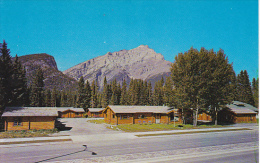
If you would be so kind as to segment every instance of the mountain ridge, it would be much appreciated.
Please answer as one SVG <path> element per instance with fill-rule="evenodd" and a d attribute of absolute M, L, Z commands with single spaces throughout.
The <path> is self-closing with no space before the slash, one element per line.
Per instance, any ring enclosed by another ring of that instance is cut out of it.
<path fill-rule="evenodd" d="M 77 86 L 77 82 L 76 80 L 65 75 L 60 71 L 58 70 L 56 61 L 55 61 L 54 57 L 48 54 L 44 53 L 41 53 L 37 54 L 30 54 L 22 56 L 19 56 L 18 59 L 25 68 L 26 72 L 27 81 L 27 85 L 31 85 L 34 77 L 36 74 L 37 69 L 40 68 L 43 70 L 45 88 L 48 89 L 52 89 L 56 88 L 58 90 L 66 90 L 71 89 L 75 90 Z"/>
<path fill-rule="evenodd" d="M 98 83 L 102 88 L 104 77 L 106 76 L 108 83 L 117 78 L 118 83 L 122 83 L 123 79 L 126 79 L 128 84 L 130 82 L 131 78 L 136 79 L 140 79 L 149 81 L 149 79 L 159 75 L 164 76 L 169 76 L 170 72 L 170 68 L 171 62 L 165 60 L 163 54 L 157 53 L 147 45 L 142 45 L 130 50 L 122 50 L 114 52 L 107 52 L 105 55 L 99 56 L 78 64 L 62 72 L 78 81 L 81 76 L 86 80 L 90 82 L 96 79 Z M 153 83 L 156 81 L 150 81 Z"/>

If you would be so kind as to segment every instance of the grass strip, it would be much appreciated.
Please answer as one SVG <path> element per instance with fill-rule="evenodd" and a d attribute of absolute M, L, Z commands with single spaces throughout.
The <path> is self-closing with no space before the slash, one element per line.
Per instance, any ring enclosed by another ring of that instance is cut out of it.
<path fill-rule="evenodd" d="M 173 135 L 186 134 L 201 133 L 217 132 L 233 131 L 249 130 L 253 130 L 252 129 L 246 128 L 240 128 L 238 129 L 230 129 L 214 130 L 210 130 L 206 131 L 208 130 L 200 131 L 192 131 L 182 132 L 166 133 L 150 134 L 146 134 L 134 135 L 138 137 L 152 136 L 156 136 L 169 135 Z"/>
<path fill-rule="evenodd" d="M 52 140 L 40 140 L 30 141 L 26 141 L 12 142 L 1 142 L 0 145 L 7 145 L 16 144 L 20 144 L 35 143 L 41 143 L 56 142 L 71 141 L 73 140 L 69 139 L 55 139 L 57 140 L 54 139 Z"/>

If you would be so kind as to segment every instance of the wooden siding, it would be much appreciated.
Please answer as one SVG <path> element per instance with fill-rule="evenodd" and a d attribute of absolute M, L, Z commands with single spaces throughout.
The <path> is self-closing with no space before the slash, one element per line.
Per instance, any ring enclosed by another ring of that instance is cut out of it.
<path fill-rule="evenodd" d="M 256 115 L 254 114 L 238 114 L 235 118 L 235 123 L 251 122 L 255 122 L 256 123 L 257 122 L 256 117 Z"/>
<path fill-rule="evenodd" d="M 5 129 L 6 131 L 13 130 L 21 130 L 42 129 L 54 129 L 55 127 L 55 121 L 56 117 L 6 117 L 5 120 Z M 17 118 L 21 120 L 21 125 L 17 126 L 14 125 L 14 120 L 17 119 Z"/>
<path fill-rule="evenodd" d="M 88 111 L 87 116 L 88 114 L 88 117 L 100 118 L 104 117 L 104 115 L 102 111 L 100 112 L 92 112 Z"/>
<path fill-rule="evenodd" d="M 174 123 L 174 121 L 171 121 L 171 114 L 173 114 L 173 111 L 168 114 L 154 113 L 119 113 L 115 114 L 110 107 L 107 107 L 104 111 L 104 120 L 106 123 L 115 125 L 122 124 L 143 124 L 152 123 L 156 123 L 156 119 L 159 119 L 159 123 L 169 124 L 170 123 Z M 179 121 L 176 121 L 176 123 L 181 123 L 181 116 L 179 116 Z"/>
<path fill-rule="evenodd" d="M 224 109 L 218 112 L 218 122 L 231 123 L 241 123 L 252 122 L 256 123 L 257 122 L 256 117 L 256 113 L 254 114 L 250 113 L 252 114 L 247 113 L 249 114 L 243 113 L 245 114 L 235 114 L 234 112 Z"/>
<path fill-rule="evenodd" d="M 134 124 L 142 124 L 151 123 L 155 123 L 155 116 L 154 118 L 153 113 L 137 113 L 133 115 L 134 119 Z M 140 116 L 144 116 L 144 118 L 143 118 Z"/>
<path fill-rule="evenodd" d="M 212 119 L 210 115 L 203 112 L 204 113 L 199 114 L 198 116 L 198 120 L 205 121 L 212 121 Z"/>
<path fill-rule="evenodd" d="M 161 114 L 160 123 L 167 124 L 169 123 L 169 118 L 168 114 Z"/>
<path fill-rule="evenodd" d="M 116 122 L 115 120 L 113 124 L 133 124 L 133 114 L 116 114 L 115 116 Z"/>
<path fill-rule="evenodd" d="M 81 112 L 76 112 L 69 110 L 63 112 L 59 112 L 59 117 L 64 118 L 78 118 L 83 117 L 83 113 Z"/>
<path fill-rule="evenodd" d="M 105 122 L 111 124 L 109 123 L 113 124 L 116 124 L 116 121 L 114 117 L 113 119 L 113 112 L 109 107 L 105 110 L 104 115 L 104 120 Z"/>

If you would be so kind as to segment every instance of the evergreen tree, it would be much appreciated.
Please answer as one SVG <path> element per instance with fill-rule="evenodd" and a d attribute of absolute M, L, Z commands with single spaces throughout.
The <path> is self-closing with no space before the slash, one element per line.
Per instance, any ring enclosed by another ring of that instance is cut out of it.
<path fill-rule="evenodd" d="M 128 104 L 131 105 L 133 104 L 134 98 L 134 80 L 132 77 L 129 84 L 128 92 L 127 90 L 128 98 Z"/>
<path fill-rule="evenodd" d="M 103 83 L 104 88 L 103 86 L 102 99 L 101 104 L 103 108 L 106 108 L 108 106 L 109 102 L 109 85 L 107 83 L 106 76 L 104 79 L 104 85 Z"/>
<path fill-rule="evenodd" d="M 141 105 L 147 105 L 148 101 L 148 93 L 147 88 L 148 86 L 147 81 L 143 81 L 142 79 L 141 86 L 142 84 L 141 89 L 140 104 Z"/>
<path fill-rule="evenodd" d="M 112 82 L 111 87 L 112 97 L 111 95 L 110 105 L 118 105 L 118 94 L 117 90 L 118 92 L 116 77 Z"/>
<path fill-rule="evenodd" d="M 1 62 L 0 67 L 0 84 L 1 82 L 0 90 L 1 88 L 0 96 L 0 100 L 2 100 L 0 105 L 2 106 L 1 111 L 3 111 L 6 106 L 10 106 L 10 105 L 12 101 L 12 91 L 11 84 L 10 84 L 12 81 L 13 68 L 10 54 L 10 50 L 7 48 L 7 44 L 4 39 L 3 43 L 0 48 L 0 58 Z"/>
<path fill-rule="evenodd" d="M 93 80 L 91 86 L 91 106 L 92 108 L 96 108 L 98 103 L 97 98 L 98 91 L 98 87 L 97 82 Z"/>
<path fill-rule="evenodd" d="M 102 93 L 98 92 L 97 97 L 97 108 L 102 108 Z"/>
<path fill-rule="evenodd" d="M 84 79 L 81 75 L 81 77 L 78 83 L 79 85 L 78 89 L 77 104 L 76 102 L 77 107 L 83 108 L 85 111 L 90 107 L 91 93 L 91 89 L 88 81 L 87 80 L 86 85 Z"/>
<path fill-rule="evenodd" d="M 259 78 L 255 79 L 256 78 L 253 78 L 252 85 L 252 89 L 254 101 L 255 107 L 259 108 L 257 107 L 259 107 L 259 87 L 258 89 L 259 85 Z"/>
<path fill-rule="evenodd" d="M 148 84 L 147 90 L 148 94 L 147 92 L 148 96 L 148 104 L 146 104 L 150 106 L 154 105 L 153 100 L 153 94 L 151 81 L 149 81 Z"/>
<path fill-rule="evenodd" d="M 237 75 L 237 98 L 236 100 L 247 103 L 253 105 L 254 105 L 254 100 L 252 91 L 251 86 L 249 79 L 249 78 L 248 74 L 246 70 L 242 71 L 241 70 L 240 74 Z"/>
<path fill-rule="evenodd" d="M 83 109 L 84 107 L 85 111 L 89 108 L 90 108 L 91 104 L 90 106 L 91 96 L 91 89 L 88 79 L 85 85 L 85 89 L 86 93 L 85 103 Z"/>
<path fill-rule="evenodd" d="M 120 105 L 127 105 L 128 104 L 128 100 L 127 87 L 126 80 L 124 79 L 123 81 L 121 93 Z"/>
<path fill-rule="evenodd" d="M 57 91 L 55 87 L 54 88 L 51 93 L 51 107 L 57 107 Z"/>
<path fill-rule="evenodd" d="M 68 107 L 67 99 L 68 97 L 67 98 L 67 93 L 64 91 L 62 91 L 61 94 L 60 106 L 63 107 Z"/>
<path fill-rule="evenodd" d="M 28 97 L 27 90 L 27 85 L 26 74 L 25 70 L 22 66 L 18 59 L 18 58 L 16 54 L 15 60 L 13 64 L 13 70 L 11 84 L 10 82 L 11 88 L 11 94 L 12 94 L 10 106 L 22 106 L 26 105 L 26 101 L 28 101 L 29 95 Z"/>
<path fill-rule="evenodd" d="M 51 91 L 49 89 L 45 91 L 45 98 L 44 103 L 45 107 L 51 107 Z"/>
<path fill-rule="evenodd" d="M 171 78 L 172 77 L 167 77 L 166 79 L 165 86 L 163 88 L 163 97 L 164 101 L 163 99 L 165 105 L 168 106 L 174 106 L 174 93 L 173 86 L 173 82 Z"/>
<path fill-rule="evenodd" d="M 36 107 L 42 107 L 44 104 L 44 83 L 43 79 L 44 81 L 43 73 L 41 68 L 39 68 L 36 72 L 35 79 L 34 77 L 31 89 L 31 104 L 29 105 Z"/>
<path fill-rule="evenodd" d="M 118 83 L 117 88 L 117 99 L 116 104 L 119 105 L 121 100 L 121 87 L 120 83 Z"/>

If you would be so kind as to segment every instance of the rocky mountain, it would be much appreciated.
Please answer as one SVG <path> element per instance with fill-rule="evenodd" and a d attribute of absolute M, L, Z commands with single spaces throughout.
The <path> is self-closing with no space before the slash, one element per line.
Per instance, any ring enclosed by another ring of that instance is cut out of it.
<path fill-rule="evenodd" d="M 53 89 L 54 87 L 59 90 L 66 90 L 70 88 L 75 89 L 77 85 L 77 81 L 76 80 L 65 75 L 60 71 L 58 70 L 56 62 L 53 56 L 49 55 L 45 53 L 40 53 L 42 54 L 33 54 L 29 55 L 21 56 L 18 58 L 21 63 L 25 68 L 26 70 L 26 75 L 28 82 L 29 86 L 32 82 L 38 68 L 40 68 L 43 70 L 45 81 L 44 79 L 45 88 L 49 89 Z"/>
<path fill-rule="evenodd" d="M 91 82 L 96 79 L 102 88 L 105 75 L 109 84 L 115 78 L 120 82 L 122 82 L 124 78 L 129 84 L 131 78 L 138 79 L 146 80 L 152 82 L 152 84 L 163 76 L 170 76 L 170 68 L 171 62 L 165 60 L 163 56 L 159 53 L 157 53 L 146 45 L 140 45 L 139 47 L 129 50 L 121 50 L 117 52 L 112 52 L 114 53 L 109 52 L 105 55 L 94 58 L 79 64 L 69 69 L 64 71 L 63 73 L 77 80 L 82 76 L 84 77 L 85 81 L 87 80 Z"/>

